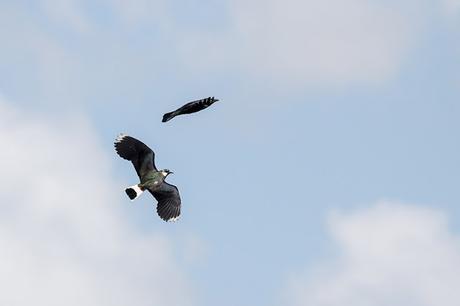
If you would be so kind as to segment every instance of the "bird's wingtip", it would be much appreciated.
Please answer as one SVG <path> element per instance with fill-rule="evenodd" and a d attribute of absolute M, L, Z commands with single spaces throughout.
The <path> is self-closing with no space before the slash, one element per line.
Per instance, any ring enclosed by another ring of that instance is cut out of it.
<path fill-rule="evenodd" d="M 120 133 L 117 137 L 115 141 L 115 143 L 119 143 L 120 142 L 127 136 L 128 136 L 128 135 L 124 133 Z"/>
<path fill-rule="evenodd" d="M 178 221 L 180 218 L 180 216 L 179 216 L 165 220 L 166 222 L 171 223 Z"/>
<path fill-rule="evenodd" d="M 174 116 L 174 112 L 171 112 L 164 114 L 162 120 L 162 122 L 167 122 L 173 118 Z"/>

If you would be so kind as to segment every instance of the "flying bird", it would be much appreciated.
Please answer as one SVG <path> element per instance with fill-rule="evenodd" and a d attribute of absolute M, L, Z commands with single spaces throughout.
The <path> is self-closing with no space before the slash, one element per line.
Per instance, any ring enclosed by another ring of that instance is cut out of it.
<path fill-rule="evenodd" d="M 181 211 L 181 199 L 177 187 L 166 182 L 165 180 L 168 175 L 174 173 L 167 169 L 158 170 L 155 165 L 155 153 L 146 145 L 142 142 L 130 136 L 124 134 L 120 134 L 114 143 L 115 149 L 119 156 L 127 160 L 131 161 L 140 179 L 140 183 L 132 186 L 125 189 L 125 192 L 132 201 L 138 197 L 147 189 L 157 201 L 157 213 L 164 221 L 175 221 L 179 218 Z"/>
<path fill-rule="evenodd" d="M 189 114 L 197 112 L 202 110 L 208 107 L 219 100 L 214 98 L 215 97 L 210 97 L 202 99 L 193 101 L 186 104 L 176 110 L 175 111 L 164 114 L 162 121 L 162 122 L 166 122 L 179 115 L 185 114 Z"/>

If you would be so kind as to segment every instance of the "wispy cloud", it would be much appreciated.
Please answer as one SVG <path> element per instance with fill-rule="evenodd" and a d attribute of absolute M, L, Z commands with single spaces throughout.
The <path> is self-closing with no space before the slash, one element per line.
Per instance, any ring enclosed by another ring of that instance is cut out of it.
<path fill-rule="evenodd" d="M 366 305 L 423 306 L 455 306 L 460 300 L 460 295 L 457 285 L 460 281 L 460 243 L 459 236 L 453 233 L 448 226 L 446 215 L 436 210 L 414 206 L 384 202 L 369 208 L 351 213 L 334 213 L 329 220 L 329 229 L 336 245 L 335 255 L 308 270 L 308 276 L 298 276 L 293 279 L 289 292 L 289 305 L 329 306 L 350 305 L 362 306 Z"/>
<path fill-rule="evenodd" d="M 428 10 L 433 6 L 412 3 L 354 0 L 345 2 L 337 0 L 320 1 L 312 0 L 305 1 L 291 0 L 283 2 L 275 0 L 234 1 L 223 4 L 213 11 L 209 9 L 195 21 L 194 12 L 187 18 L 176 12 L 178 4 L 161 0 L 111 1 L 41 0 L 39 6 L 41 15 L 26 5 L 14 4 L 0 4 L 0 16 L 5 25 L 0 31 L 0 39 L 5 42 L 0 54 L 0 64 L 8 74 L 8 82 L 26 81 L 33 98 L 45 101 L 68 101 L 101 100 L 107 98 L 115 89 L 135 93 L 150 89 L 151 85 L 165 79 L 165 75 L 175 75 L 183 77 L 232 76 L 256 86 L 270 82 L 282 91 L 310 86 L 333 89 L 365 84 L 380 84 L 396 76 L 416 45 L 424 30 L 420 21 L 434 14 Z M 443 4 L 454 11 L 458 6 L 458 0 L 446 0 L 435 5 L 439 9 Z M 27 93 L 17 90 L 19 96 Z M 213 20 L 206 24 L 202 19 Z"/>
<path fill-rule="evenodd" d="M 308 83 L 336 85 L 359 81 L 372 82 L 386 79 L 398 71 L 399 66 L 412 42 L 412 23 L 397 8 L 373 2 L 357 0 L 344 2 L 335 0 L 325 1 L 299 1 L 295 0 L 281 1 L 272 0 L 268 1 L 234 1 L 230 7 L 231 15 L 229 26 L 226 30 L 207 37 L 199 33 L 190 37 L 185 45 L 192 46 L 188 50 L 189 54 L 200 58 L 199 62 L 189 59 L 190 63 L 214 66 L 237 66 L 253 76 L 300 84 Z M 193 42 L 203 42 L 197 43 L 194 49 Z"/>
<path fill-rule="evenodd" d="M 150 26 L 155 25 L 167 31 L 166 26 L 171 23 L 168 8 L 168 2 L 164 0 L 136 0 L 130 1 L 116 0 L 112 1 L 105 1 L 107 6 L 113 10 L 118 18 L 125 26 L 136 27 L 150 25 Z"/>
<path fill-rule="evenodd" d="M 228 74 L 237 74 L 246 79 L 273 80 L 282 86 L 297 87 L 312 83 L 328 86 L 345 85 L 355 82 L 378 82 L 387 79 L 397 72 L 413 41 L 411 22 L 398 8 L 359 0 L 347 1 L 330 0 L 326 2 L 289 0 L 285 2 L 275 1 L 233 1 L 214 13 L 210 12 L 204 18 L 212 17 L 216 26 L 193 27 L 193 17 L 185 23 L 180 15 L 174 13 L 175 6 L 164 1 L 101 1 L 91 4 L 100 8 L 104 18 L 91 11 L 92 6 L 86 1 L 67 0 L 63 1 L 45 0 L 38 3 L 46 17 L 43 21 L 32 8 L 26 6 L 1 4 L 0 16 L 6 25 L 0 32 L 0 39 L 5 42 L 6 48 L 1 51 L 0 64 L 10 65 L 11 59 L 20 55 L 21 60 L 15 63 L 15 67 L 37 64 L 37 78 L 30 82 L 32 88 L 38 82 L 43 84 L 46 91 L 77 93 L 84 96 L 85 91 L 94 90 L 95 84 L 99 90 L 105 86 L 112 88 L 125 86 L 129 80 L 126 76 L 137 75 L 144 78 L 160 75 L 173 68 L 177 74 L 224 71 Z M 143 37 L 142 42 L 137 47 L 133 45 L 133 37 Z M 104 20 L 115 26 L 108 28 L 100 25 Z M 64 94 L 55 99 L 63 101 Z M 215 17 L 216 12 L 223 16 Z"/>
<path fill-rule="evenodd" d="M 59 1 L 53 0 L 44 0 L 40 2 L 46 14 L 60 26 L 67 26 L 74 31 L 81 33 L 87 32 L 91 30 L 91 26 L 88 19 L 80 6 L 82 3 L 82 1 L 74 0 L 63 0 Z"/>
<path fill-rule="evenodd" d="M 447 11 L 450 13 L 457 14 L 460 12 L 460 1 L 458 0 L 444 0 L 443 2 Z"/>
<path fill-rule="evenodd" d="M 109 162 L 87 122 L 79 117 L 54 119 L 45 115 L 38 115 L 14 108 L 4 99 L 0 99 L 0 136 L 3 145 L 0 151 L 0 238 L 0 285 L 2 289 L 0 304 L 6 305 L 168 305 L 173 306 L 192 305 L 193 296 L 185 274 L 177 267 L 171 243 L 164 235 L 143 233 L 136 229 L 122 212 L 119 194 L 112 191 L 122 188 L 115 185 Z M 152 207 L 152 220 L 155 214 Z"/>

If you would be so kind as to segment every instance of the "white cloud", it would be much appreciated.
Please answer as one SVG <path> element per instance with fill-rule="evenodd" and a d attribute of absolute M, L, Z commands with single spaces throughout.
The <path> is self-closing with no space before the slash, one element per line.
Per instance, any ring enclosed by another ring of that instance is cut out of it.
<path fill-rule="evenodd" d="M 92 28 L 82 9 L 80 6 L 82 1 L 74 0 L 42 0 L 41 4 L 46 13 L 61 26 L 64 25 L 69 27 L 73 30 L 82 33 L 88 32 Z"/>
<path fill-rule="evenodd" d="M 460 293 L 457 288 L 460 281 L 460 238 L 450 231 L 444 214 L 435 210 L 400 204 L 381 203 L 373 207 L 353 213 L 336 213 L 329 218 L 329 227 L 334 241 L 337 245 L 337 252 L 334 258 L 326 260 L 310 271 L 307 276 L 293 278 L 289 292 L 289 305 L 328 306 L 350 305 L 359 306 L 371 305 L 382 306 L 386 305 L 399 306 L 454 306 L 460 304 Z"/>
<path fill-rule="evenodd" d="M 170 22 L 168 17 L 169 17 L 167 6 L 167 1 L 161 0 L 134 0 L 130 1 L 116 0 L 106 0 L 103 2 L 107 2 L 107 6 L 112 8 L 121 21 L 126 25 L 131 26 L 136 26 L 150 24 L 155 24 L 156 27 L 166 27 Z"/>
<path fill-rule="evenodd" d="M 185 276 L 175 263 L 171 244 L 163 235 L 142 233 L 135 229 L 122 213 L 120 186 L 115 186 L 108 161 L 89 125 L 81 118 L 53 118 L 31 114 L 11 107 L 5 100 L 0 98 L 0 138 L 2 142 L 0 154 L 0 269 L 1 305 L 84 305 L 88 306 L 147 305 L 192 305 L 193 296 Z M 152 206 L 152 221 L 158 221 Z"/>
<path fill-rule="evenodd" d="M 448 13 L 454 13 L 452 14 L 459 13 L 460 9 L 460 0 L 443 0 L 444 6 Z"/>
<path fill-rule="evenodd" d="M 292 0 L 285 1 L 271 0 L 267 1 L 232 1 L 229 27 L 224 32 L 218 32 L 204 38 L 202 32 L 185 40 L 186 53 L 200 59 L 199 63 L 188 58 L 191 63 L 221 67 L 225 65 L 235 66 L 244 69 L 247 73 L 264 78 L 297 83 L 311 82 L 315 84 L 347 84 L 351 82 L 372 82 L 384 80 L 393 75 L 398 69 L 413 41 L 412 32 L 412 21 L 397 4 L 391 4 L 361 0 L 344 1 L 336 0 L 321 1 L 313 0 L 306 1 Z"/>
<path fill-rule="evenodd" d="M 85 89 L 91 85 L 84 82 L 89 78 L 94 78 L 93 74 L 104 74 L 100 80 L 113 78 L 112 73 L 103 73 L 104 67 L 94 68 L 94 62 L 85 63 L 81 54 L 97 55 L 105 48 L 116 46 L 117 53 L 112 57 L 117 64 L 126 62 L 131 64 L 119 68 L 121 75 L 131 74 L 132 64 L 140 58 L 143 62 L 138 66 L 145 67 L 153 52 L 158 55 L 158 44 L 149 45 L 152 41 L 147 38 L 142 50 L 133 50 L 129 39 L 134 31 L 153 30 L 161 38 L 158 42 L 172 49 L 162 51 L 172 57 L 171 62 L 181 63 L 177 69 L 190 68 L 195 72 L 200 70 L 235 71 L 254 79 L 273 80 L 281 87 L 302 87 L 306 84 L 325 85 L 347 85 L 354 82 L 377 82 L 388 79 L 397 72 L 413 42 L 413 18 L 398 5 L 362 0 L 341 1 L 337 0 L 320 1 L 314 0 L 301 1 L 297 0 L 235 1 L 227 3 L 227 9 L 222 11 L 222 23 L 217 27 L 191 27 L 170 10 L 175 7 L 162 0 L 109 1 L 103 0 L 97 2 L 112 19 L 118 20 L 129 35 L 125 37 L 123 33 L 115 36 L 105 28 L 96 26 L 100 20 L 89 14 L 86 1 L 64 0 L 41 0 L 41 4 L 50 19 L 56 24 L 98 37 L 105 42 L 99 46 L 94 40 L 88 40 L 93 46 L 84 44 L 75 46 L 81 51 L 62 50 L 62 36 L 53 36 L 30 16 L 29 12 L 23 8 L 13 6 L 10 10 L 21 17 L 10 21 L 7 16 L 8 31 L 3 36 L 9 37 L 16 49 L 26 54 L 25 58 L 38 58 L 44 67 L 50 66 L 52 71 L 39 80 L 50 80 L 45 84 L 56 90 L 63 88 L 72 91 L 80 86 Z M 52 46 L 52 54 L 58 54 L 54 63 L 46 57 L 46 53 L 39 52 Z M 9 29 L 19 30 L 20 42 L 38 45 L 24 48 L 24 43 L 17 42 Z M 14 20 L 26 20 L 25 26 Z M 37 36 L 51 41 L 36 40 Z M 112 51 L 102 53 L 110 57 Z"/>
<path fill-rule="evenodd" d="M 0 65 L 9 77 L 4 80 L 9 94 L 44 103 L 61 103 L 105 101 L 116 100 L 111 96 L 115 87 L 119 92 L 113 97 L 121 97 L 120 92 L 134 94 L 145 92 L 152 84 L 164 79 L 164 75 L 173 72 L 179 78 L 209 78 L 223 75 L 241 79 L 252 86 L 238 88 L 239 95 L 254 88 L 259 91 L 270 86 L 270 95 L 279 90 L 285 98 L 286 89 L 303 89 L 307 86 L 334 89 L 363 84 L 369 85 L 378 84 L 395 76 L 427 28 L 424 22 L 440 12 L 442 6 L 456 8 L 458 0 L 444 0 L 439 3 L 408 1 L 329 0 L 325 1 L 307 0 L 230 1 L 225 4 L 213 6 L 204 5 L 208 9 L 197 22 L 175 11 L 177 4 L 162 0 L 149 1 L 145 0 L 126 1 L 118 0 L 81 1 L 73 0 L 41 0 L 37 6 L 43 10 L 37 12 L 33 6 L 14 2 L 0 3 L 0 18 L 5 25 L 0 30 L 0 39 L 5 42 L 0 52 Z M 213 21 L 208 23 L 198 22 L 208 18 Z M 14 88 L 23 86 L 25 81 L 28 89 Z M 193 9 L 188 15 L 194 16 Z"/>

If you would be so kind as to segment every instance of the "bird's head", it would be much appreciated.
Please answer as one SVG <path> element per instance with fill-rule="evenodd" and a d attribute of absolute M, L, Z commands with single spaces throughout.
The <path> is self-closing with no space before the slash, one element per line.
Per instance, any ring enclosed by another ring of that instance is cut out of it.
<path fill-rule="evenodd" d="M 164 169 L 162 170 L 161 171 L 162 175 L 165 177 L 166 177 L 170 174 L 173 174 L 173 172 L 168 169 Z"/>

